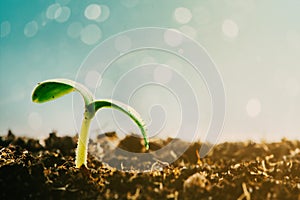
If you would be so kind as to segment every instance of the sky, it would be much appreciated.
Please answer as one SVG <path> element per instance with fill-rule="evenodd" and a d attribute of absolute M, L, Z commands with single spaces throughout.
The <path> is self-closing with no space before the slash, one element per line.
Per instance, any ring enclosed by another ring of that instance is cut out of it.
<path fill-rule="evenodd" d="M 112 98 L 129 104 L 139 112 L 146 122 L 150 137 L 178 137 L 189 140 L 196 138 L 204 139 L 214 119 L 215 105 L 225 103 L 226 113 L 222 130 L 216 134 L 218 141 L 260 140 L 277 141 L 285 137 L 289 139 L 300 139 L 300 11 L 300 2 L 296 0 L 281 1 L 277 0 L 212 0 L 190 1 L 168 0 L 163 1 L 129 0 L 111 1 L 107 0 L 79 1 L 73 0 L 33 1 L 29 4 L 20 0 L 1 0 L 0 7 L 1 40 L 0 45 L 0 134 L 4 136 L 9 128 L 17 135 L 39 138 L 45 138 L 50 131 L 56 130 L 59 135 L 74 135 L 79 131 L 83 110 L 83 103 L 79 94 L 69 95 L 49 103 L 37 104 L 31 102 L 31 92 L 39 81 L 56 78 L 66 78 L 75 80 L 85 85 L 99 98 Z M 132 132 L 139 132 L 136 126 L 125 116 L 112 110 L 103 110 L 98 113 L 91 127 L 91 137 L 107 131 L 116 131 L 120 137 Z M 207 84 L 210 74 L 201 73 L 201 69 L 209 69 L 205 59 L 211 60 L 220 79 L 215 79 L 215 83 L 221 80 L 226 98 L 225 102 L 212 96 L 213 82 Z M 190 63 L 182 59 L 189 56 L 203 58 L 199 75 Z M 137 51 L 127 51 L 147 41 L 160 48 L 144 48 Z M 185 44 L 197 44 L 200 50 L 187 54 L 189 46 Z M 106 59 L 113 58 L 113 54 L 119 56 L 105 69 Z M 178 49 L 177 55 L 163 49 L 164 48 Z M 163 41 L 158 40 L 162 31 Z M 134 30 L 143 30 L 141 34 Z"/>

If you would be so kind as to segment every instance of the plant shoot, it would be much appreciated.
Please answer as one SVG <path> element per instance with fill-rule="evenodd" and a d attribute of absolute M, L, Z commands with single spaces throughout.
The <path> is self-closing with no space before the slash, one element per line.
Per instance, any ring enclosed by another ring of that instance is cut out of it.
<path fill-rule="evenodd" d="M 143 121 L 139 114 L 135 110 L 129 106 L 120 102 L 113 100 L 104 99 L 96 100 L 90 91 L 86 87 L 81 84 L 71 80 L 65 79 L 52 79 L 39 83 L 34 89 L 32 95 L 32 101 L 36 103 L 42 103 L 53 100 L 72 92 L 76 91 L 80 93 L 84 100 L 85 106 L 84 116 L 83 118 L 77 146 L 75 163 L 77 168 L 87 164 L 87 150 L 89 135 L 89 129 L 91 121 L 95 115 L 96 112 L 102 108 L 112 108 L 120 111 L 124 113 L 130 117 L 137 125 L 141 131 L 144 139 L 145 146 L 148 151 L 149 147 L 149 143 Z"/>

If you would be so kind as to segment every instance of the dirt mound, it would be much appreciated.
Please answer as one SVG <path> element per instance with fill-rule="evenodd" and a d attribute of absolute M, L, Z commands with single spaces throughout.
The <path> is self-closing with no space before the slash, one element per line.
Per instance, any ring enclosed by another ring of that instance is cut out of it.
<path fill-rule="evenodd" d="M 110 133 L 90 143 L 90 153 L 88 159 L 88 168 L 83 167 L 79 169 L 75 169 L 75 158 L 76 138 L 68 137 L 58 137 L 55 133 L 51 133 L 45 141 L 45 146 L 41 145 L 37 140 L 15 136 L 9 131 L 8 135 L 0 138 L 0 199 L 146 199 L 300 199 L 300 142 L 284 140 L 278 143 L 256 143 L 250 142 L 228 143 L 218 144 L 205 158 L 200 158 L 198 151 L 202 144 L 198 143 L 190 144 L 177 139 L 157 140 L 151 141 L 147 158 L 134 156 L 146 151 L 143 146 L 142 140 L 132 135 L 119 141 L 114 133 Z M 171 156 L 179 158 L 171 164 L 165 163 Z M 122 165 L 124 170 L 118 170 L 114 167 Z M 180 154 L 183 148 L 185 153 Z M 130 165 L 137 162 L 141 164 Z"/>

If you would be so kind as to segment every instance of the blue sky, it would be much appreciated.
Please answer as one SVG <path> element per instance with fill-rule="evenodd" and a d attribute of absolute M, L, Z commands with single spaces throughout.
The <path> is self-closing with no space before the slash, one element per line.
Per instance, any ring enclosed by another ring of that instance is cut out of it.
<path fill-rule="evenodd" d="M 43 138 L 53 129 L 62 134 L 74 135 L 79 128 L 82 111 L 81 99 L 78 95 L 71 95 L 50 103 L 39 105 L 32 103 L 30 99 L 31 91 L 37 83 L 46 79 L 59 77 L 74 79 L 90 52 L 106 39 L 121 32 L 136 28 L 149 27 L 158 27 L 176 29 L 187 35 L 202 45 L 215 63 L 223 79 L 226 95 L 226 118 L 221 140 L 278 140 L 284 137 L 295 139 L 300 139 L 300 24 L 300 2 L 296 0 L 281 1 L 262 0 L 264 1 L 248 0 L 176 1 L 172 0 L 160 1 L 132 0 L 108 1 L 103 0 L 83 1 L 67 0 L 26 2 L 19 0 L 2 0 L 0 4 L 1 39 L 0 44 L 0 90 L 1 94 L 0 105 L 0 132 L 3 136 L 11 128 L 16 134 Z M 142 62 L 152 62 L 161 63 L 177 69 L 190 78 L 201 98 L 198 105 L 201 115 L 199 135 L 203 135 L 208 126 L 211 114 L 209 96 L 202 80 L 195 80 L 189 66 L 176 57 L 160 52 L 148 50 L 129 55 L 117 61 L 106 75 L 100 89 L 95 93 L 97 97 L 108 97 L 112 87 L 124 73 Z M 149 130 L 154 135 L 157 130 L 161 131 L 158 137 L 177 136 L 172 133 L 180 120 L 180 112 L 165 93 L 154 87 L 148 91 L 153 97 L 138 101 L 148 93 L 138 93 L 131 103 L 153 127 L 162 125 L 163 118 L 168 119 L 165 129 L 154 128 Z M 94 123 L 91 130 L 95 133 L 117 129 L 109 111 L 103 111 L 97 115 L 101 123 Z M 95 89 L 93 80 L 99 76 L 98 66 L 90 66 L 81 72 L 77 80 Z M 155 68 L 154 79 L 165 82 L 175 76 L 167 70 Z M 162 114 L 160 109 L 154 106 L 152 110 L 153 119 L 148 115 L 149 108 L 158 103 L 170 105 L 169 113 Z M 130 125 L 122 130 L 117 130 L 120 136 L 137 129 Z M 126 85 L 125 89 L 121 88 L 116 98 L 122 100 L 128 93 Z M 193 137 L 194 133 L 186 133 L 185 139 Z M 128 122 L 121 116 L 116 116 L 121 122 Z M 123 42 L 121 46 L 116 45 L 112 48 L 122 48 Z"/>

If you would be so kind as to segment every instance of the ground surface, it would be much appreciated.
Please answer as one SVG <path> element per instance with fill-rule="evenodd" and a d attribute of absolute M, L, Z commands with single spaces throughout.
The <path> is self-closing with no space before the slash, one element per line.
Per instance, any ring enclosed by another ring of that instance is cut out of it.
<path fill-rule="evenodd" d="M 300 141 L 293 141 L 283 140 L 279 143 L 254 143 L 250 142 L 238 143 L 224 143 L 214 147 L 208 156 L 199 159 L 199 143 L 189 144 L 186 152 L 175 162 L 169 165 L 163 161 L 180 155 L 177 150 L 188 143 L 178 140 L 167 148 L 161 148 L 170 143 L 170 139 L 165 141 L 160 140 L 152 141 L 149 156 L 139 158 L 125 152 L 129 151 L 137 153 L 145 151 L 141 140 L 133 136 L 128 136 L 120 142 L 114 133 L 108 133 L 106 137 L 99 137 L 96 143 L 91 142 L 87 168 L 83 167 L 79 169 L 74 168 L 76 138 L 66 137 L 58 137 L 52 132 L 42 146 L 38 140 L 15 137 L 10 131 L 7 136 L 0 138 L 0 199 L 132 199 L 241 199 L 289 199 L 300 200 Z M 164 149 L 156 155 L 154 150 Z M 105 161 L 108 165 L 98 160 Z"/>

